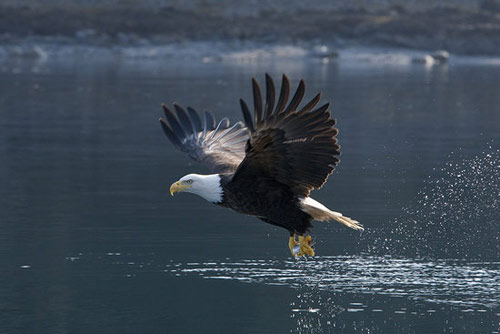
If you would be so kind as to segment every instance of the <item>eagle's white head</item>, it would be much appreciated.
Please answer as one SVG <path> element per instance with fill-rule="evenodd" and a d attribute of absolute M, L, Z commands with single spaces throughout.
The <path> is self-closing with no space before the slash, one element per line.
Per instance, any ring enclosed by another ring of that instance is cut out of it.
<path fill-rule="evenodd" d="M 170 188 L 170 192 L 172 196 L 177 192 L 187 192 L 195 194 L 200 196 L 209 201 L 214 203 L 218 203 L 222 201 L 223 193 L 223 189 L 220 182 L 221 178 L 219 174 L 204 175 L 194 174 L 188 174 L 172 184 Z"/>

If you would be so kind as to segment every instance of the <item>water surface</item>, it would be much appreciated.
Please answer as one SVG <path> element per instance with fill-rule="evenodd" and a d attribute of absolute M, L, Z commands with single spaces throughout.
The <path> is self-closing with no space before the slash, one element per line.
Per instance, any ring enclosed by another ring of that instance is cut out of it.
<path fill-rule="evenodd" d="M 221 62 L 183 61 L 178 59 L 60 58 L 36 62 L 5 60 L 0 64 L 0 243 L 0 328 L 2 332 L 208 332 L 271 333 L 292 332 L 421 333 L 426 332 L 497 333 L 500 319 L 499 182 L 500 67 L 494 64 L 458 61 L 447 66 L 424 67 L 412 64 L 329 62 L 309 58 L 244 60 L 232 57 Z M 276 78 L 286 72 L 295 84 L 303 77 L 308 85 L 308 98 L 322 90 L 324 101 L 332 101 L 332 114 L 338 121 L 343 154 L 341 163 L 324 188 L 312 195 L 319 201 L 362 222 L 367 229 L 362 235 L 337 224 L 316 223 L 312 233 L 317 241 L 317 258 L 297 261 L 289 256 L 286 231 L 212 205 L 187 193 L 171 198 L 167 190 L 171 183 L 189 172 L 208 172 L 174 149 L 164 136 L 157 120 L 161 115 L 160 103 L 179 103 L 213 111 L 215 116 L 241 120 L 237 98 L 251 99 L 250 78 L 255 75 L 261 81 L 266 70 Z"/>

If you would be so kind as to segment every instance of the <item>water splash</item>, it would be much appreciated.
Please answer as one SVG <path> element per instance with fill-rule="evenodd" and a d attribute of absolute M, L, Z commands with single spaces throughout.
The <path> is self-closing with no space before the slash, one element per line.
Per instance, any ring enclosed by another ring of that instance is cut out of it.
<path fill-rule="evenodd" d="M 498 308 L 500 304 L 500 262 L 474 262 L 442 260 L 436 261 L 401 259 L 386 256 L 382 257 L 364 256 L 337 256 L 333 257 L 317 257 L 310 261 L 280 260 L 248 260 L 181 264 L 177 263 L 168 266 L 164 271 L 177 276 L 196 275 L 206 279 L 229 280 L 253 284 L 288 286 L 296 290 L 296 297 L 290 304 L 290 316 L 295 323 L 294 333 L 328 333 L 343 332 L 370 333 L 373 328 L 384 332 L 412 332 L 412 323 L 425 321 L 444 328 L 446 332 L 463 331 L 470 331 L 477 327 L 479 322 L 483 328 L 490 326 L 493 330 L 498 324 Z M 442 323 L 436 321 L 437 317 L 447 319 Z"/>
<path fill-rule="evenodd" d="M 362 242 L 370 254 L 394 254 L 416 257 L 426 256 L 446 258 L 499 259 L 500 250 L 500 150 L 493 150 L 488 151 L 469 159 L 464 159 L 458 162 L 450 162 L 436 172 L 442 176 L 435 179 L 429 179 L 426 186 L 417 193 L 416 201 L 404 209 L 402 214 L 388 226 L 380 229 L 373 229 L 364 234 Z"/>
<path fill-rule="evenodd" d="M 282 286 L 292 288 L 295 296 L 289 302 L 289 315 L 293 322 L 292 333 L 330 333 L 345 332 L 368 333 L 376 332 L 393 333 L 414 333 L 415 324 L 429 323 L 436 332 L 473 332 L 477 328 L 492 328 L 484 332 L 495 333 L 500 315 L 500 262 L 457 260 L 436 260 L 395 258 L 390 256 L 320 256 L 309 260 L 279 259 L 230 259 L 195 262 L 157 261 L 152 254 L 112 254 L 78 254 L 78 259 L 68 258 L 68 264 L 84 266 L 98 261 L 114 267 L 113 272 L 132 281 L 143 275 L 165 275 L 181 280 L 185 277 L 198 277 L 209 280 L 220 280 L 270 286 Z"/>
<path fill-rule="evenodd" d="M 500 305 L 500 262 L 472 262 L 443 260 L 437 261 L 400 259 L 389 257 L 355 256 L 336 256 L 334 257 L 318 257 L 310 261 L 280 260 L 244 260 L 232 262 L 213 262 L 178 264 L 168 265 L 164 272 L 176 275 L 197 275 L 207 279 L 232 280 L 248 283 L 259 283 L 269 285 L 281 285 L 299 289 L 309 288 L 313 291 L 326 291 L 334 293 L 372 295 L 396 297 L 403 297 L 413 300 L 477 309 L 492 309 Z M 315 309 L 310 305 L 298 305 L 292 308 L 302 312 Z"/>

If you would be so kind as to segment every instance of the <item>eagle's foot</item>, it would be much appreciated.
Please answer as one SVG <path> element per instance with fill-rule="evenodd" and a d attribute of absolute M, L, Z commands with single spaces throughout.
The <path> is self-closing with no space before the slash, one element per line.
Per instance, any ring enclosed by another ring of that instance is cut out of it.
<path fill-rule="evenodd" d="M 292 256 L 301 256 L 304 254 L 299 255 L 300 251 L 300 246 L 296 239 L 296 235 L 294 233 L 291 237 L 290 235 L 288 246 L 289 244 L 290 253 L 291 251 Z"/>
<path fill-rule="evenodd" d="M 298 255 L 298 256 L 307 255 L 311 256 L 315 256 L 315 253 L 313 248 L 312 247 L 314 244 L 310 235 L 306 235 L 308 236 L 299 236 L 299 243 L 300 251 Z"/>
<path fill-rule="evenodd" d="M 295 233 L 293 236 L 290 236 L 289 243 L 289 247 L 290 251 L 293 256 L 305 256 L 303 255 L 315 256 L 315 253 L 313 248 L 314 242 L 312 241 L 312 237 L 308 235 L 306 236 L 299 235 L 297 243 L 296 237 Z"/>

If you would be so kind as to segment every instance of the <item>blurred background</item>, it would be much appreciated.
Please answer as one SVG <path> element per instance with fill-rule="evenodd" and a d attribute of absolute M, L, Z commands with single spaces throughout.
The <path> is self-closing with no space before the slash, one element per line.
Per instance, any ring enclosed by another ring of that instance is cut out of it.
<path fill-rule="evenodd" d="M 415 1 L 393 0 L 361 1 L 289 1 L 283 0 L 273 1 L 255 0 L 242 2 L 229 0 L 148 0 L 141 1 L 123 0 L 84 1 L 73 0 L 4 0 L 0 5 L 0 36 L 3 43 L 15 43 L 30 36 L 36 36 L 58 43 L 73 41 L 95 45 L 123 44 L 128 45 L 142 45 L 197 40 L 254 41 L 279 43 L 302 42 L 321 42 L 341 46 L 347 44 L 377 45 L 429 49 L 443 49 L 460 54 L 498 54 L 500 50 L 500 2 L 496 0 L 453 0 L 435 1 L 429 0 Z"/>
<path fill-rule="evenodd" d="M 132 332 L 279 333 L 499 333 L 500 284 L 500 156 L 498 142 L 500 138 L 500 2 L 494 0 L 472 1 L 214 1 L 112 0 L 106 1 L 2 0 L 0 10 L 0 333 Z M 160 128 L 161 103 L 173 103 L 213 112 L 218 119 L 226 116 L 233 122 L 242 120 L 238 98 L 251 102 L 251 77 L 264 84 L 264 72 L 272 74 L 278 87 L 281 75 L 286 72 L 295 88 L 301 78 L 307 82 L 306 99 L 322 91 L 322 102 L 329 102 L 340 132 L 341 163 L 323 188 L 311 196 L 331 208 L 359 220 L 367 229 L 361 234 L 337 224 L 315 223 L 311 233 L 316 242 L 316 258 L 296 260 L 290 257 L 286 231 L 219 207 L 186 193 L 172 198 L 168 192 L 170 184 L 187 173 L 209 173 L 171 145 Z"/>

